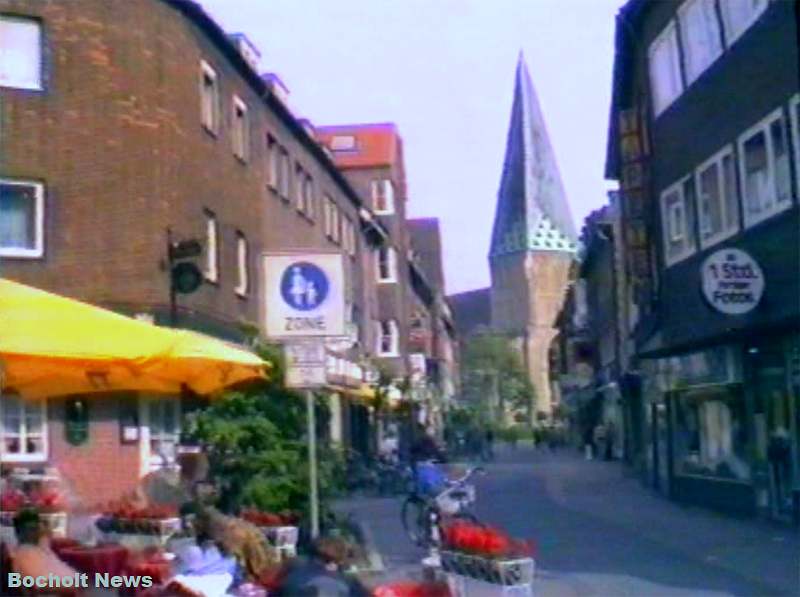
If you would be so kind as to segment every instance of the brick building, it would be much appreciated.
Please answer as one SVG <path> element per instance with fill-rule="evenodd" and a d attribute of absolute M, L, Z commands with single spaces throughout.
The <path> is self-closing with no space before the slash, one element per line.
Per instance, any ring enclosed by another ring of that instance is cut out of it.
<path fill-rule="evenodd" d="M 233 340 L 243 339 L 242 328 L 261 328 L 264 316 L 260 257 L 263 251 L 300 249 L 331 250 L 344 254 L 350 341 L 337 346 L 332 356 L 337 369 L 344 363 L 357 370 L 364 348 L 376 345 L 376 331 L 370 323 L 379 318 L 370 269 L 374 249 L 386 235 L 359 198 L 360 187 L 344 178 L 308 123 L 296 119 L 286 104 L 286 94 L 275 76 L 262 76 L 258 70 L 258 52 L 243 35 L 229 36 L 193 2 L 178 0 L 35 2 L 0 0 L 0 127 L 3 132 L 0 172 L 0 265 L 2 276 L 160 323 L 169 321 L 169 277 L 165 267 L 168 229 L 173 240 L 198 239 L 205 249 L 198 261 L 205 277 L 201 289 L 178 300 L 177 324 Z M 175 399 L 129 395 L 111 397 L 93 410 L 89 442 L 83 446 L 62 445 L 58 424 L 64 400 L 53 400 L 50 408 L 4 396 L 4 411 L 24 412 L 14 421 L 52 421 L 42 432 L 16 425 L 19 435 L 45 433 L 45 442 L 3 453 L 3 463 L 58 465 L 80 494 L 98 499 L 114 496 L 137 479 L 115 471 L 135 469 L 142 474 L 163 461 L 177 439 L 180 405 Z M 132 445 L 120 442 L 120 421 L 131 416 L 142 428 L 141 440 Z M 397 266 L 405 265 L 405 243 L 397 249 Z M 404 194 L 401 174 L 397 174 L 398 206 Z M 396 320 L 406 321 L 401 306 Z"/>

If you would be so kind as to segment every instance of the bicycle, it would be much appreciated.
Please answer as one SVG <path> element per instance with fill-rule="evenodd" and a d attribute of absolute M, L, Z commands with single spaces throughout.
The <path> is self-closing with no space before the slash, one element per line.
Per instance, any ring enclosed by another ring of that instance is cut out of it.
<path fill-rule="evenodd" d="M 447 482 L 447 487 L 437 495 L 431 496 L 422 495 L 414 488 L 405 499 L 401 508 L 401 518 L 404 529 L 410 540 L 416 545 L 423 548 L 436 547 L 440 544 L 442 533 L 442 523 L 446 520 L 464 520 L 474 524 L 481 524 L 475 516 L 466 508 L 475 501 L 475 486 L 467 483 L 475 474 L 485 474 L 483 467 L 475 467 L 467 470 L 465 474 L 458 479 Z"/>

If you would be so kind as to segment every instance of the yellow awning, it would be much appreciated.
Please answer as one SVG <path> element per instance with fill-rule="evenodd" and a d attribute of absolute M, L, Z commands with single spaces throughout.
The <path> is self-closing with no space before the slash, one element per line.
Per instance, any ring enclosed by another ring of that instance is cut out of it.
<path fill-rule="evenodd" d="M 4 387 L 13 389 L 27 399 L 78 393 L 88 393 L 126 390 L 179 393 L 183 384 L 199 394 L 209 394 L 235 383 L 264 376 L 265 362 L 251 352 L 194 332 L 159 327 L 84 303 L 0 278 L 0 365 Z"/>
<path fill-rule="evenodd" d="M 336 384 L 328 384 L 326 387 L 330 390 L 344 395 L 351 398 L 367 401 L 374 400 L 375 396 L 375 390 L 367 384 L 363 384 L 358 387 L 353 387 L 343 386 Z"/>

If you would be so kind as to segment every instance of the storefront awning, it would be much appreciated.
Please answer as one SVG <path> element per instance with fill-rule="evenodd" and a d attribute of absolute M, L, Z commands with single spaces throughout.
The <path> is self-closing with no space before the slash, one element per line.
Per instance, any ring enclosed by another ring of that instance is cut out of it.
<path fill-rule="evenodd" d="M 249 351 L 194 332 L 157 327 L 104 309 L 0 278 L 0 369 L 2 388 L 12 390 L 24 398 L 33 399 L 61 395 L 118 391 L 139 391 L 178 394 L 184 386 L 199 394 L 210 394 L 232 384 L 264 376 L 268 364 Z"/>
<path fill-rule="evenodd" d="M 334 384 L 329 384 L 325 387 L 331 391 L 336 392 L 353 399 L 365 401 L 371 401 L 375 399 L 375 390 L 367 384 L 363 384 L 358 387 L 351 387 Z"/>

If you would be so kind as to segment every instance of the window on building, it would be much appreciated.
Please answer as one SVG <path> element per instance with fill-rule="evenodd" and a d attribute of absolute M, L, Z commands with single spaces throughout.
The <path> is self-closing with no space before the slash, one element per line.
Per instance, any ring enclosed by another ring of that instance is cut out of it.
<path fill-rule="evenodd" d="M 291 180 L 291 163 L 288 151 L 282 146 L 279 151 L 279 178 L 278 185 L 279 193 L 284 200 L 288 201 L 290 196 Z"/>
<path fill-rule="evenodd" d="M 0 256 L 9 257 L 37 258 L 44 255 L 44 188 L 41 183 L 4 179 L 0 179 Z"/>
<path fill-rule="evenodd" d="M 304 191 L 305 173 L 302 167 L 297 163 L 295 167 L 294 186 L 294 196 L 295 206 L 298 212 L 303 212 L 305 208 Z"/>
<path fill-rule="evenodd" d="M 791 117 L 791 123 L 793 134 L 794 144 L 793 142 L 795 161 L 795 168 L 796 190 L 797 197 L 800 199 L 800 94 L 797 94 L 790 102 L 789 108 Z"/>
<path fill-rule="evenodd" d="M 247 105 L 238 97 L 234 95 L 233 104 L 233 115 L 232 138 L 234 155 L 244 161 L 248 159 L 249 133 L 249 118 Z"/>
<path fill-rule="evenodd" d="M 4 15 L 0 15 L 0 87 L 36 90 L 42 89 L 42 40 L 41 25 L 39 21 L 33 19 Z"/>
<path fill-rule="evenodd" d="M 357 150 L 355 137 L 351 135 L 338 135 L 332 137 L 330 145 L 331 151 L 336 152 L 353 151 Z"/>
<path fill-rule="evenodd" d="M 739 166 L 743 199 L 745 224 L 749 226 L 759 222 L 791 206 L 791 179 L 789 159 L 788 137 L 783 112 L 779 109 L 743 135 L 739 141 Z"/>
<path fill-rule="evenodd" d="M 735 233 L 738 229 L 738 197 L 733 152 L 730 147 L 725 149 L 699 167 L 696 176 L 696 184 L 698 191 L 698 217 L 701 246 L 707 247 Z"/>
<path fill-rule="evenodd" d="M 241 232 L 237 232 L 237 284 L 234 292 L 241 296 L 246 296 L 249 289 L 249 258 L 248 243 L 245 235 Z"/>
<path fill-rule="evenodd" d="M 352 220 L 347 216 L 345 216 L 344 224 L 345 238 L 344 244 L 347 252 L 351 257 L 356 255 L 356 240 L 355 227 Z"/>
<path fill-rule="evenodd" d="M 653 108 L 656 116 L 663 112 L 683 91 L 683 82 L 681 77 L 679 48 L 678 43 L 676 24 L 672 23 L 654 40 L 649 49 L 649 70 L 653 101 Z"/>
<path fill-rule="evenodd" d="M 324 231 L 326 237 L 331 238 L 332 234 L 332 213 L 333 203 L 331 199 L 328 195 L 323 195 L 323 209 Z"/>
<path fill-rule="evenodd" d="M 387 357 L 390 356 L 397 356 L 399 353 L 399 331 L 397 323 L 395 320 L 378 321 L 377 328 L 377 345 L 376 350 L 379 356 Z"/>
<path fill-rule="evenodd" d="M 0 398 L 2 405 L 0 412 L 0 454 L 2 462 L 27 461 L 43 461 L 47 459 L 46 401 L 26 401 L 15 395 L 3 394 Z"/>
<path fill-rule="evenodd" d="M 267 180 L 268 184 L 272 189 L 277 190 L 278 188 L 279 174 L 279 154 L 278 145 L 276 139 L 270 135 L 267 135 L 266 154 Z"/>
<path fill-rule="evenodd" d="M 687 81 L 691 83 L 722 53 L 722 45 L 719 26 L 715 6 L 715 0 L 690 0 L 682 5 L 679 14 L 679 20 L 683 44 Z"/>
<path fill-rule="evenodd" d="M 717 388 L 684 392 L 675 400 L 675 474 L 683 474 L 725 478 L 735 480 L 750 481 L 747 424 L 744 401 L 735 386 L 721 386 Z"/>
<path fill-rule="evenodd" d="M 375 213 L 385 215 L 394 214 L 394 189 L 392 181 L 388 179 L 372 180 L 371 189 L 372 203 Z"/>
<path fill-rule="evenodd" d="M 378 281 L 384 283 L 397 282 L 396 261 L 396 255 L 395 250 L 391 247 L 385 246 L 381 246 L 377 252 L 378 266 Z"/>
<path fill-rule="evenodd" d="M 768 4 L 768 0 L 724 0 L 719 3 L 722 15 L 726 40 L 728 46 L 732 45 L 758 18 L 766 8 Z"/>
<path fill-rule="evenodd" d="M 305 208 L 305 212 L 308 218 L 313 220 L 315 216 L 315 201 L 313 180 L 310 175 L 306 175 L 304 179 L 303 188 L 303 193 Z"/>
<path fill-rule="evenodd" d="M 331 233 L 330 237 L 334 242 L 339 243 L 341 239 L 340 218 L 340 213 L 338 205 L 332 201 L 331 208 Z"/>
<path fill-rule="evenodd" d="M 201 61 L 200 80 L 201 116 L 201 122 L 204 128 L 210 132 L 216 134 L 219 126 L 219 88 L 217 75 L 214 69 L 205 61 Z"/>
<path fill-rule="evenodd" d="M 217 282 L 219 277 L 219 267 L 218 238 L 219 232 L 217 218 L 213 212 L 205 210 L 206 222 L 206 266 L 204 274 L 206 279 L 211 282 Z"/>
<path fill-rule="evenodd" d="M 171 398 L 148 398 L 145 403 L 146 417 L 149 432 L 150 464 L 151 469 L 173 466 L 176 462 L 177 448 L 180 438 L 180 404 L 178 400 Z"/>
<path fill-rule="evenodd" d="M 661 196 L 662 222 L 665 257 L 666 265 L 671 265 L 685 258 L 694 252 L 695 245 L 694 238 L 694 220 L 693 216 L 694 200 L 694 189 L 691 178 L 687 178 L 663 192 Z"/>

